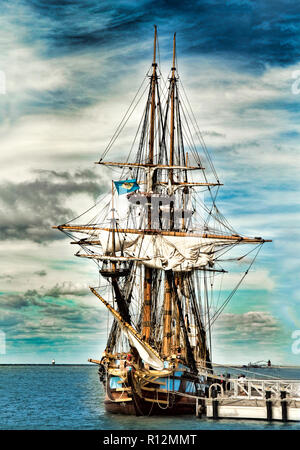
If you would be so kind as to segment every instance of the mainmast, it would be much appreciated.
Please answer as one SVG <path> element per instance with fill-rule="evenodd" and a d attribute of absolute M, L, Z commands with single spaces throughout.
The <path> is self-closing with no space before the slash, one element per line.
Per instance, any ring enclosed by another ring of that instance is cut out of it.
<path fill-rule="evenodd" d="M 149 149 L 148 164 L 153 164 L 154 160 L 154 141 L 155 125 L 156 89 L 157 77 L 156 68 L 157 70 L 156 55 L 157 29 L 154 25 L 154 38 L 153 61 L 152 65 L 153 69 L 151 80 L 151 104 L 150 121 L 149 144 Z M 151 294 L 152 282 L 152 269 L 145 266 L 144 281 L 144 296 L 142 326 L 142 335 L 145 341 L 149 342 L 151 326 L 151 308 L 152 298 Z M 150 194 L 153 190 L 153 181 L 150 167 L 146 174 L 146 183 L 148 194 Z M 147 195 L 147 228 L 151 230 L 151 195 Z"/>
<path fill-rule="evenodd" d="M 164 307 L 163 326 L 163 345 L 162 352 L 164 356 L 168 356 L 171 351 L 171 344 L 172 334 L 171 330 L 172 320 L 172 297 L 174 297 L 174 293 L 172 291 L 172 282 L 173 276 L 172 271 L 166 271 L 165 274 Z M 175 72 L 176 32 L 173 39 L 173 59 L 170 92 L 171 100 L 170 123 L 170 154 L 169 163 L 172 167 L 174 163 L 174 109 L 175 84 L 176 83 Z M 170 230 L 173 230 L 174 226 L 174 202 L 170 201 Z M 173 170 L 169 169 L 169 186 L 168 191 L 169 195 L 173 195 Z M 178 321 L 178 310 L 177 313 L 176 321 Z"/>
<path fill-rule="evenodd" d="M 173 166 L 174 162 L 174 105 L 175 89 L 175 85 L 176 81 L 175 74 L 176 69 L 175 66 L 176 41 L 176 34 L 175 32 L 173 39 L 173 62 L 172 66 L 171 85 L 171 109 L 170 130 L 170 158 L 169 162 L 170 166 Z M 169 179 L 171 184 L 173 184 L 173 170 L 169 170 Z"/>
<path fill-rule="evenodd" d="M 156 83 L 157 79 L 156 70 L 157 66 L 156 59 L 156 48 L 157 34 L 157 30 L 156 26 L 154 26 L 155 30 L 154 35 L 154 44 L 153 57 L 153 61 L 152 65 L 153 69 L 151 80 L 151 94 L 152 92 L 151 101 L 151 115 L 150 126 L 149 149 L 149 155 L 148 162 L 153 165 L 154 149 L 154 139 L 155 117 L 155 99 Z"/>

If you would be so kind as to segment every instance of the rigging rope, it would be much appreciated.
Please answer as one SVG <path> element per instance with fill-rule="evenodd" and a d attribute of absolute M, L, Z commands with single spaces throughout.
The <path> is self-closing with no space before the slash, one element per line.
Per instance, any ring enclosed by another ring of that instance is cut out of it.
<path fill-rule="evenodd" d="M 99 160 L 101 162 L 105 157 L 110 150 L 112 146 L 123 129 L 136 108 L 138 103 L 139 103 L 145 92 L 148 87 L 148 85 L 147 85 L 139 99 L 133 109 L 129 115 L 129 112 L 135 101 L 144 83 L 147 78 L 147 74 L 146 74 L 139 88 L 130 105 L 122 119 L 115 132 L 109 142 L 102 155 Z M 126 120 L 126 118 L 127 114 L 128 116 Z"/>
<path fill-rule="evenodd" d="M 263 244 L 259 244 L 258 249 L 255 255 L 248 268 L 244 274 L 241 279 L 237 284 L 233 290 L 229 295 L 225 301 L 222 305 L 215 313 L 211 319 L 211 326 L 215 322 L 222 312 L 233 296 L 238 289 L 240 285 L 248 273 L 251 268 L 261 249 Z"/>

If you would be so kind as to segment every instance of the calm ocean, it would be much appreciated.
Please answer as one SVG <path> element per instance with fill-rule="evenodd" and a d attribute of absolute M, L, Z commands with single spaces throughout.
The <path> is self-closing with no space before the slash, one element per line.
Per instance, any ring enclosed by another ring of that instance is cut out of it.
<path fill-rule="evenodd" d="M 103 405 L 104 392 L 98 380 L 97 367 L 90 365 L 58 365 L 54 366 L 24 365 L 20 366 L 14 365 L 7 366 L 3 365 L 0 368 L 0 429 L 5 430 L 72 430 L 206 430 L 257 430 L 286 429 L 300 430 L 300 423 L 271 423 L 256 421 L 239 421 L 200 419 L 193 416 L 165 417 L 136 417 L 116 415 L 110 415 L 105 412 Z M 300 369 L 266 369 L 251 369 L 262 374 L 268 374 L 269 379 L 273 376 L 291 379 L 300 379 Z M 239 369 L 239 373 L 247 374 L 245 370 Z M 222 370 L 229 372 L 229 368 Z"/>

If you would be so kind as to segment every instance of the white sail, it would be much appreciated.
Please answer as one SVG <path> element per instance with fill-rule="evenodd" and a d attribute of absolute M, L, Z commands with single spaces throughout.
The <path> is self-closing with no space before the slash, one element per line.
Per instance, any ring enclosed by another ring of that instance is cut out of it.
<path fill-rule="evenodd" d="M 142 360 L 154 369 L 158 370 L 162 370 L 164 369 L 164 365 L 163 361 L 156 356 L 149 348 L 145 346 L 135 337 L 133 333 L 131 333 L 130 329 L 123 330 L 126 334 L 132 346 L 135 347 L 139 354 Z"/>
<path fill-rule="evenodd" d="M 144 342 L 139 334 L 131 325 L 124 321 L 119 312 L 114 309 L 94 288 L 90 288 L 91 290 L 102 302 L 111 312 L 118 321 L 120 326 L 130 341 L 131 345 L 135 347 L 141 357 L 143 361 L 153 368 L 159 370 L 163 370 L 164 366 L 163 360 L 159 356 L 159 355 L 149 344 Z"/>
<path fill-rule="evenodd" d="M 214 238 L 207 238 L 187 236 L 168 236 L 156 234 L 152 235 L 146 235 L 131 233 L 115 233 L 115 251 L 118 252 L 122 250 L 128 256 L 132 257 L 145 258 L 143 264 L 149 267 L 163 270 L 186 271 L 207 266 L 214 263 L 216 246 L 232 245 L 232 241 L 225 240 Z M 100 231 L 99 237 L 102 247 L 104 253 L 109 253 L 113 251 L 112 238 L 112 233 L 108 231 Z"/>

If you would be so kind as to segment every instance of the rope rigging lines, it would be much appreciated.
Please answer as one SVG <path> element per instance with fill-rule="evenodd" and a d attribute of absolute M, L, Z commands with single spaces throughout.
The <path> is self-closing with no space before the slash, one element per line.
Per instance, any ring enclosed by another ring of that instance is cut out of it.
<path fill-rule="evenodd" d="M 212 356 L 212 327 L 239 287 L 251 268 L 264 242 L 261 238 L 244 238 L 235 231 L 216 205 L 220 187 L 219 179 L 176 68 L 173 68 L 166 83 L 155 61 L 142 82 L 130 105 L 102 154 L 98 163 L 111 166 L 118 181 L 133 179 L 139 184 L 139 190 L 118 196 L 113 183 L 110 194 L 102 194 L 90 208 L 58 228 L 79 245 L 81 250 L 75 255 L 92 259 L 97 266 L 99 274 L 99 286 L 107 295 L 106 306 L 123 318 L 157 353 L 161 352 L 166 357 L 183 348 L 183 357 L 192 371 L 196 369 L 196 363 L 200 360 L 211 366 Z M 128 151 L 124 151 L 126 158 L 124 163 L 104 161 L 112 149 L 131 118 L 138 122 L 134 114 L 143 98 L 146 102 Z M 248 267 L 232 290 L 224 288 L 225 272 L 223 264 L 245 260 L 252 252 L 256 252 Z M 130 347 L 128 339 L 114 318 L 108 337 L 108 345 L 111 352 Z M 248 240 L 252 244 L 259 244 L 243 255 L 235 256 L 235 251 Z M 157 218 L 153 213 L 154 207 L 153 199 L 157 200 Z M 85 220 L 85 225 L 73 225 L 76 220 Z M 87 237 L 77 239 L 77 233 L 86 233 Z M 100 274 L 105 278 L 107 284 L 101 285 Z M 199 195 L 207 191 L 208 201 Z M 234 253 L 232 258 L 223 257 L 229 252 Z M 219 291 L 216 296 L 216 285 L 219 281 Z"/>

